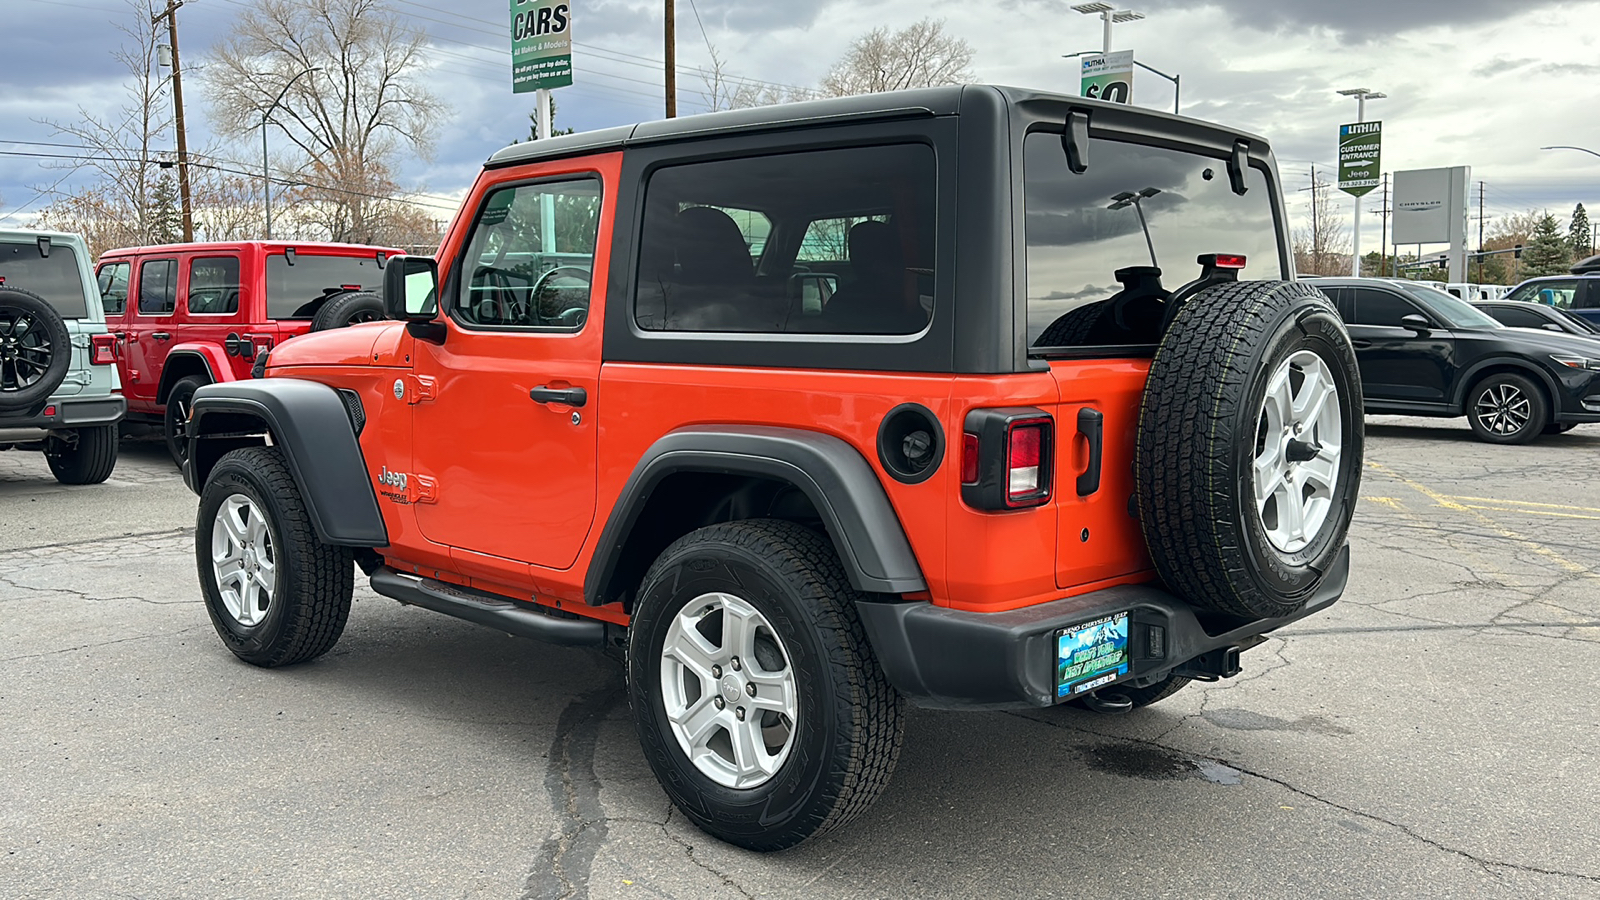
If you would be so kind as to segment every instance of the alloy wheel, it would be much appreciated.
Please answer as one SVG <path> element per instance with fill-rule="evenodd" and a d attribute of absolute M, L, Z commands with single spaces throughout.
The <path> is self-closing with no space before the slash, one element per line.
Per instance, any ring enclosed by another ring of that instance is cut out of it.
<path fill-rule="evenodd" d="M 276 554 L 270 529 L 259 507 L 248 496 L 234 493 L 223 502 L 215 517 L 212 536 L 213 573 L 223 606 L 227 613 L 242 626 L 249 627 L 259 624 L 269 613 L 276 584 Z"/>
<path fill-rule="evenodd" d="M 1330 368 L 1318 354 L 1302 349 L 1282 362 L 1269 380 L 1258 422 L 1252 481 L 1257 514 L 1269 540 L 1280 552 L 1293 553 L 1302 550 L 1316 538 L 1332 510 L 1341 458 L 1342 426 L 1337 384 Z"/>
<path fill-rule="evenodd" d="M 796 678 L 788 652 L 767 619 L 747 601 L 727 593 L 709 593 L 694 598 L 675 615 L 666 634 L 660 662 L 663 705 L 674 737 L 698 771 L 718 784 L 733 789 L 751 789 L 766 783 L 780 770 L 794 743 L 799 705 Z"/>
<path fill-rule="evenodd" d="M 1532 405 L 1526 394 L 1515 385 L 1504 382 L 1488 385 L 1479 395 L 1475 403 L 1474 414 L 1483 428 L 1491 434 L 1506 436 L 1517 434 L 1526 427 L 1532 414 Z"/>
<path fill-rule="evenodd" d="M 50 366 L 54 351 L 50 341 L 38 318 L 24 311 L 8 308 L 0 308 L 0 391 L 13 392 L 24 390 L 44 378 Z"/>

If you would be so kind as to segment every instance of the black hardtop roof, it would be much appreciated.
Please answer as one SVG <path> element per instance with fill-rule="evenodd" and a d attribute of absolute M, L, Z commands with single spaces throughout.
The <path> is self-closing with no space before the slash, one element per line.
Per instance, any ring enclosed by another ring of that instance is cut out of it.
<path fill-rule="evenodd" d="M 981 92 L 986 100 L 1017 106 L 1062 105 L 1095 109 L 1105 109 L 1119 119 L 1131 116 L 1149 120 L 1154 130 L 1162 131 L 1164 122 L 1173 132 L 1187 135 L 1199 130 L 1245 139 L 1264 148 L 1267 142 L 1258 136 L 1159 111 L 1045 91 L 989 85 L 956 85 L 868 94 L 709 113 L 614 127 L 515 144 L 494 153 L 485 164 L 490 168 L 718 134 L 775 130 L 823 123 L 957 115 L 972 92 Z"/>

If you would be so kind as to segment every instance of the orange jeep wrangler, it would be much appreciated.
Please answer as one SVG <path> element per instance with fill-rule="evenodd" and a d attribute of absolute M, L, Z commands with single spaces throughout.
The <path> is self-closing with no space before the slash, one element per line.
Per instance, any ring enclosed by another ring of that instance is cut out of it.
<path fill-rule="evenodd" d="M 855 97 L 646 123 L 512 146 L 489 159 L 434 258 L 390 257 L 383 273 L 387 321 L 308 335 L 272 349 L 261 378 L 202 387 L 194 394 L 185 477 L 200 498 L 196 539 L 198 574 L 214 627 L 232 653 L 261 667 L 303 662 L 331 649 L 347 621 L 357 564 L 379 594 L 522 636 L 624 652 L 632 711 L 646 758 L 675 805 L 707 832 L 750 849 L 783 849 L 859 816 L 886 786 L 900 747 L 904 704 L 975 709 L 1073 704 L 1108 713 L 1151 704 L 1195 681 L 1230 677 L 1263 634 L 1333 604 L 1348 580 L 1347 534 L 1362 465 L 1362 395 L 1350 341 L 1330 301 L 1293 277 L 1280 185 L 1268 143 L 1250 134 L 1152 111 L 1024 90 L 970 86 Z"/>

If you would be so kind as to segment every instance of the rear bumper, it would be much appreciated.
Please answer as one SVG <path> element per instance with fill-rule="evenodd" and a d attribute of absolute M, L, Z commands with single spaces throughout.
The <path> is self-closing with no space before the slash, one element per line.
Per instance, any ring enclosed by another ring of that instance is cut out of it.
<path fill-rule="evenodd" d="M 1225 674 L 1223 659 L 1230 648 L 1245 649 L 1260 642 L 1259 636 L 1324 609 L 1337 600 L 1348 581 L 1349 546 L 1344 547 L 1318 590 L 1300 611 L 1285 617 L 1250 621 L 1217 616 L 1198 617 L 1193 608 L 1166 591 L 1150 585 L 1122 586 L 1006 612 L 978 613 L 948 609 L 925 602 L 903 603 L 858 602 L 857 607 L 872 646 L 890 682 L 913 703 L 922 707 L 971 709 L 1045 707 L 1066 700 L 1056 696 L 1056 633 L 1063 628 L 1092 621 L 1119 612 L 1129 612 L 1130 672 L 1120 681 L 1157 678 L 1178 669 L 1180 674 Z"/>
<path fill-rule="evenodd" d="M 0 433 L 9 432 L 19 436 L 15 440 L 29 439 L 20 437 L 25 432 L 34 432 L 34 439 L 41 437 L 38 433 L 57 430 L 115 424 L 121 421 L 126 413 L 126 401 L 120 394 L 90 398 L 66 398 L 48 401 L 35 414 L 19 416 L 0 416 Z M 46 415 L 52 408 L 54 413 Z"/>

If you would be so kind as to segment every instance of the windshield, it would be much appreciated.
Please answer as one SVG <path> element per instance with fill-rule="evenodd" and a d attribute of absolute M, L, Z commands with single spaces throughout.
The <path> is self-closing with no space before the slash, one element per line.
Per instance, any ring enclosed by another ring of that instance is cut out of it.
<path fill-rule="evenodd" d="M 1569 309 L 1581 283 L 1576 279 L 1550 279 L 1550 280 L 1526 282 L 1516 287 L 1505 299 L 1520 302 L 1534 302 L 1563 309 Z"/>
<path fill-rule="evenodd" d="M 1504 327 L 1501 323 L 1465 301 L 1445 292 L 1421 284 L 1405 283 L 1399 285 L 1401 289 L 1422 302 L 1450 328 L 1475 328 L 1498 329 Z"/>
<path fill-rule="evenodd" d="M 52 305 L 64 318 L 75 319 L 87 317 L 87 300 L 75 253 L 70 246 L 52 245 L 49 257 L 42 257 L 37 241 L 13 242 L 0 242 L 0 286 L 22 289 L 39 295 Z"/>
<path fill-rule="evenodd" d="M 1279 251 L 1274 201 L 1263 169 L 1247 168 L 1245 195 L 1232 192 L 1226 160 L 1195 153 L 1098 138 L 1089 139 L 1087 171 L 1076 175 L 1069 170 L 1059 133 L 1028 133 L 1024 143 L 1027 320 L 1030 347 L 1155 343 L 1165 294 L 1201 275 L 1197 255 L 1216 253 L 1245 255 L 1248 264 L 1240 279 L 1280 279 L 1285 277 Z"/>
<path fill-rule="evenodd" d="M 352 290 L 379 291 L 383 272 L 378 268 L 375 252 L 364 256 L 313 256 L 298 252 L 292 265 L 284 254 L 268 255 L 266 266 L 266 295 L 268 317 L 275 319 L 308 319 L 313 317 L 323 301 L 329 294 Z"/>

